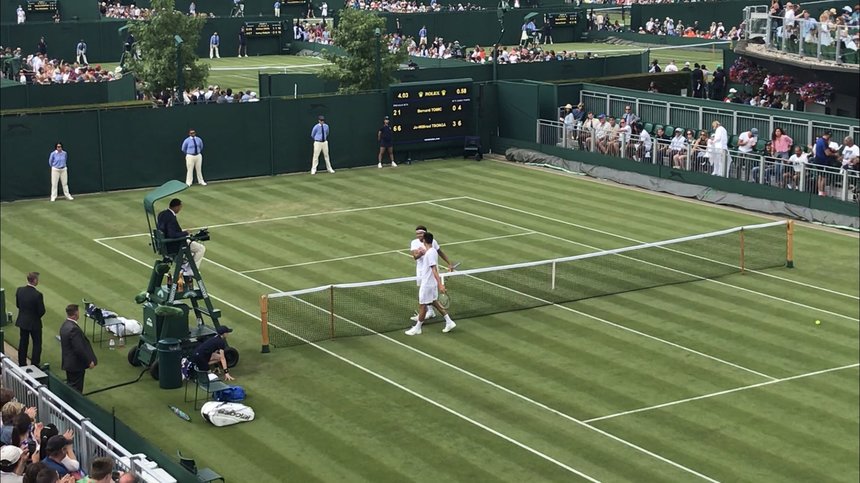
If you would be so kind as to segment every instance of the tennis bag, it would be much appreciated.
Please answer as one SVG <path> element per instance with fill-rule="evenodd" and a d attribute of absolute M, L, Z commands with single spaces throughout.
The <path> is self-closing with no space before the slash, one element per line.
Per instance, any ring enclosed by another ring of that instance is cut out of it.
<path fill-rule="evenodd" d="M 239 402 L 244 401 L 246 394 L 244 389 L 240 386 L 230 386 L 229 388 L 217 391 L 213 393 L 213 400 L 221 402 Z"/>
<path fill-rule="evenodd" d="M 203 404 L 201 411 L 202 417 L 208 422 L 218 427 L 253 421 L 255 417 L 255 411 L 250 407 L 240 403 L 210 401 Z"/>

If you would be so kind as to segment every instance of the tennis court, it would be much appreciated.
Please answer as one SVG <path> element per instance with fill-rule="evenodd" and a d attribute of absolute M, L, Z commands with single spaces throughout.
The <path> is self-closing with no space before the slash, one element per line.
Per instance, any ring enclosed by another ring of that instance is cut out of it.
<path fill-rule="evenodd" d="M 259 419 L 250 424 L 214 429 L 197 418 L 189 425 L 167 414 L 163 403 L 181 401 L 181 391 L 159 391 L 151 380 L 93 396 L 97 403 L 137 417 L 126 422 L 171 453 L 180 446 L 233 481 L 360 481 L 848 481 L 860 477 L 858 353 L 860 266 L 857 236 L 803 225 L 795 227 L 795 268 L 766 268 L 708 278 L 707 260 L 735 249 L 735 237 L 708 239 L 697 246 L 702 262 L 684 265 L 692 280 L 517 310 L 514 293 L 494 314 L 459 319 L 458 280 L 451 278 L 452 314 L 459 327 L 444 335 L 439 324 L 426 326 L 423 335 L 408 338 L 401 330 L 281 347 L 260 355 L 260 296 L 267 293 L 410 276 L 415 268 L 407 249 L 417 223 L 427 225 L 451 258 L 472 269 L 566 257 L 772 221 L 759 216 L 499 162 L 447 160 L 383 169 L 340 170 L 336 175 L 296 175 L 217 183 L 183 192 L 183 227 L 209 226 L 212 234 L 202 268 L 209 291 L 235 331 L 229 342 L 241 350 L 242 360 L 234 371 Z M 33 249 L 56 254 L 59 242 L 29 235 L 22 220 L 43 222 L 65 233 L 63 265 L 77 265 L 42 277 L 47 301 L 86 296 L 117 302 L 117 310 L 135 313 L 131 297 L 146 285 L 152 258 L 139 207 L 142 191 L 78 197 L 74 203 L 51 205 L 36 201 L 4 206 L 3 285 L 11 288 Z M 100 370 L 87 377 L 103 387 L 137 374 L 120 353 L 105 353 Z M 653 255 L 644 271 L 659 279 L 679 255 L 668 250 Z M 590 272 L 636 269 L 638 261 L 619 267 L 607 256 L 591 258 Z M 341 318 L 360 320 L 363 303 L 339 310 Z M 270 311 L 270 332 L 295 324 Z M 383 287 L 370 295 L 382 305 L 388 300 Z M 47 358 L 58 357 L 58 348 L 46 347 Z M 105 214 L 104 219 L 90 220 L 94 208 Z M 747 258 L 774 256 L 759 249 Z M 403 313 L 402 330 L 410 327 L 409 313 Z M 786 247 L 772 246 L 778 258 Z"/>

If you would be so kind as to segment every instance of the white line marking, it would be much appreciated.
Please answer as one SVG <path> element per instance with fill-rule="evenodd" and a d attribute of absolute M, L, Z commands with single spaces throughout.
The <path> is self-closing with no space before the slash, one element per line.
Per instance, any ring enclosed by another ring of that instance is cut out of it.
<path fill-rule="evenodd" d="M 591 482 L 600 483 L 598 480 L 576 469 L 484 424 L 461 413 L 370 369 L 313 342 L 309 341 L 278 326 L 270 323 L 271 326 L 327 354 L 399 389 L 488 432 L 508 442 Z M 260 322 L 259 317 L 225 300 L 214 295 L 210 292 L 210 297 Z M 101 245 L 127 258 L 144 266 L 149 267 L 147 263 L 106 244 L 100 240 L 93 240 Z M 211 260 L 206 260 L 211 263 L 234 273 L 240 273 Z M 246 275 L 239 274 L 249 279 L 265 286 L 266 285 Z M 603 432 L 595 428 L 599 432 Z"/>
<path fill-rule="evenodd" d="M 376 256 L 387 254 L 401 253 L 405 254 L 409 250 L 403 249 L 391 250 L 348 256 L 319 260 L 290 264 L 239 271 L 243 274 L 251 273 L 310 265 L 367 257 Z M 488 241 L 516 237 L 538 234 L 532 231 L 527 232 L 497 236 L 451 242 L 446 242 L 445 246 L 457 245 L 478 242 Z"/>
<path fill-rule="evenodd" d="M 659 268 L 672 271 L 704 281 L 721 285 L 775 300 L 788 304 L 797 306 L 853 321 L 858 321 L 860 319 L 798 302 L 781 298 L 768 294 L 697 275 L 689 273 L 654 263 L 641 260 L 621 254 L 615 255 Z M 524 230 L 528 230 L 528 228 L 506 222 L 470 212 L 450 207 L 433 202 L 429 202 L 435 206 L 473 216 L 490 221 Z M 605 249 L 553 235 L 544 232 L 536 231 L 537 234 L 594 250 L 601 251 Z M 471 200 L 481 201 L 473 198 L 468 198 Z M 513 210 L 520 211 L 514 208 L 509 208 Z M 504 205 L 497 205 L 503 208 Z M 543 215 L 534 215 L 540 217 Z M 495 206 L 495 203 L 490 203 Z"/>
<path fill-rule="evenodd" d="M 520 399 L 603 435 L 620 443 L 703 479 L 712 482 L 717 481 L 692 469 L 621 438 L 605 431 L 590 425 L 580 420 L 501 385 L 460 367 L 410 346 L 387 335 L 375 331 L 342 316 L 335 314 L 337 318 L 369 332 L 439 363 Z M 284 292 L 277 288 L 226 266 L 208 259 L 213 264 L 247 279 L 275 292 Z M 315 308 L 325 313 L 330 311 L 291 295 L 291 298 Z"/>
<path fill-rule="evenodd" d="M 449 201 L 468 198 L 462 196 L 460 197 L 454 197 L 420 201 L 364 207 L 312 213 L 292 215 L 254 220 L 249 220 L 237 222 L 232 222 L 213 225 L 208 225 L 208 228 L 216 228 L 252 224 L 303 218 L 327 215 L 348 213 L 400 207 L 434 203 L 434 202 Z M 136 237 L 145 236 L 150 236 L 149 232 L 134 234 L 98 238 L 93 241 L 104 241 Z M 190 228 L 193 230 L 201 227 Z"/>
<path fill-rule="evenodd" d="M 809 377 L 831 372 L 858 367 L 860 363 L 853 364 L 812 372 L 760 383 L 735 388 L 694 397 L 687 398 L 656 405 L 617 413 L 585 420 L 586 424 L 594 422 L 618 417 L 667 407 L 677 405 L 688 402 L 705 399 L 718 396 L 783 382 L 793 380 Z"/>
<path fill-rule="evenodd" d="M 640 244 L 646 243 L 645 241 L 579 224 L 562 220 L 516 208 L 468 196 L 466 198 L 470 200 L 536 217 L 563 224 L 606 235 Z M 787 282 L 815 289 L 829 293 L 857 300 L 860 300 L 860 296 L 848 294 L 806 283 L 782 277 L 757 270 L 746 269 L 746 271 Z M 716 263 L 740 268 L 741 267 L 721 262 L 704 257 L 696 256 L 698 258 Z M 690 253 L 685 255 L 695 256 Z M 667 250 L 673 250 L 670 248 L 664 248 Z"/>
<path fill-rule="evenodd" d="M 310 67 L 317 67 L 331 65 L 327 63 L 314 63 L 312 64 L 288 65 L 280 65 L 282 66 L 274 65 L 257 66 L 237 67 L 210 67 L 209 71 L 232 71 L 255 70 L 277 70 L 300 69 Z"/>

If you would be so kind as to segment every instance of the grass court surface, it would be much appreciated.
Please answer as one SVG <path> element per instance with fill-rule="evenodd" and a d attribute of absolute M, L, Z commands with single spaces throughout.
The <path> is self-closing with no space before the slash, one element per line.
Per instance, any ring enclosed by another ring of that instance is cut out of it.
<path fill-rule="evenodd" d="M 857 481 L 859 469 L 858 299 L 860 264 L 857 236 L 797 225 L 794 269 L 778 268 L 476 318 L 458 320 L 454 288 L 452 314 L 459 325 L 454 332 L 442 335 L 440 324 L 426 326 L 423 336 L 407 337 L 400 331 L 260 352 L 259 295 L 340 282 L 377 280 L 414 274 L 414 263 L 406 254 L 416 224 L 426 224 L 452 258 L 474 268 L 567 256 L 768 221 L 755 215 L 493 161 L 445 160 L 384 169 L 368 168 L 213 183 L 183 191 L 182 227 L 210 226 L 212 235 L 201 270 L 224 322 L 236 330 L 228 340 L 242 352 L 239 365 L 231 372 L 246 389 L 258 420 L 226 428 L 211 427 L 196 413 L 191 424 L 177 419 L 165 406 L 172 403 L 191 413 L 191 403 L 182 404 L 183 390 L 162 390 L 147 376 L 135 384 L 92 396 L 169 454 L 179 449 L 233 481 Z M 131 299 L 147 285 L 152 258 L 139 191 L 77 196 L 74 202 L 22 201 L 2 206 L 2 285 L 12 294 L 28 270 L 39 270 L 46 303 L 44 360 L 59 368 L 59 346 L 55 341 L 65 304 L 87 297 L 125 316 L 140 318 L 140 309 Z M 136 378 L 139 370 L 128 365 L 125 352 L 107 350 L 99 349 L 100 365 L 87 375 L 87 391 Z"/>

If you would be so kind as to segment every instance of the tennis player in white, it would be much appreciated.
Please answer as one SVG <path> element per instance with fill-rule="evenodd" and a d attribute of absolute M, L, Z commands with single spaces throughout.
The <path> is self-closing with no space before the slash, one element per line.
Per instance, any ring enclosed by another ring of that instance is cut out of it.
<path fill-rule="evenodd" d="M 444 333 L 450 332 L 457 325 L 438 301 L 439 292 L 445 293 L 445 288 L 438 271 L 438 252 L 434 245 L 433 235 L 426 231 L 423 235 L 423 244 L 424 252 L 419 262 L 420 273 L 419 280 L 419 309 L 416 324 L 404 333 L 408 335 L 420 335 L 422 331 L 422 325 L 425 320 L 430 307 L 435 307 L 436 311 L 444 316 L 445 322 Z"/>
<path fill-rule="evenodd" d="M 416 270 L 417 284 L 420 288 L 421 282 L 421 259 L 425 252 L 424 239 L 424 235 L 427 231 L 426 226 L 420 225 L 415 228 L 416 237 L 411 241 L 410 252 L 416 262 Z M 438 254 L 448 265 L 449 271 L 453 271 L 453 265 L 446 255 L 441 249 L 435 238 L 432 242 L 432 247 L 436 250 Z M 430 319 L 437 316 L 431 305 L 428 309 L 426 318 Z M 416 314 L 410 319 L 415 322 L 418 322 L 418 315 Z"/>

